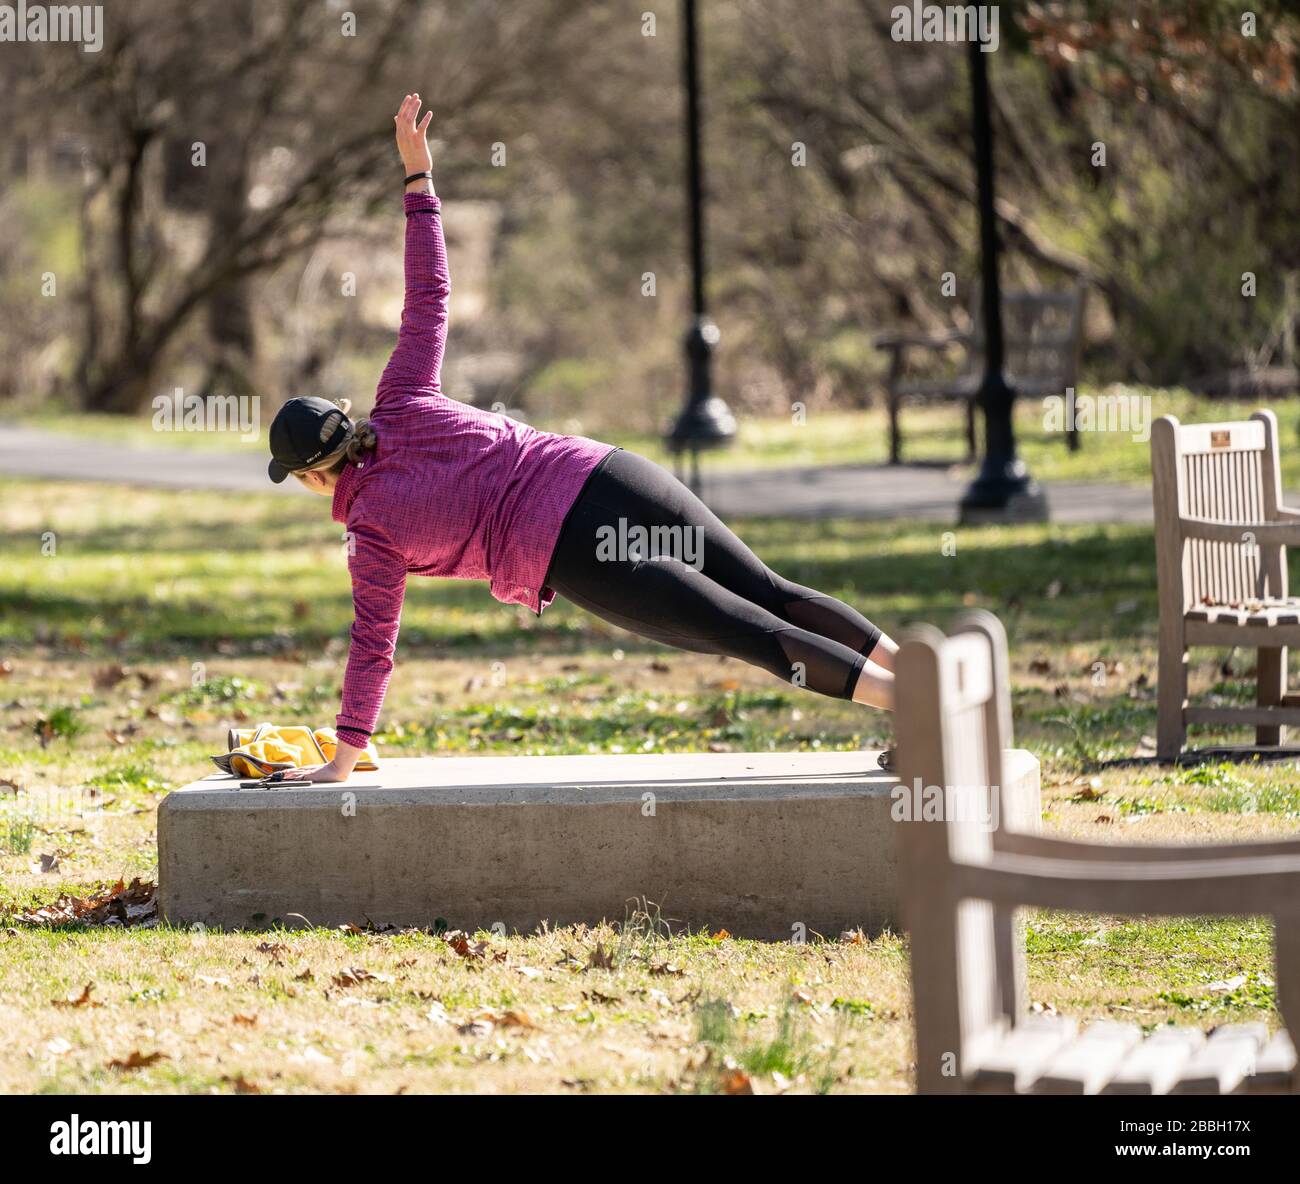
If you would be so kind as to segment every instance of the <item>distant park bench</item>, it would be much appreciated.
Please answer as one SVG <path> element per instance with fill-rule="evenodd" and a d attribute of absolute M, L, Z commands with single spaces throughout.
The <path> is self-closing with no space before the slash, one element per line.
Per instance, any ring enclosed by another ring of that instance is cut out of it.
<path fill-rule="evenodd" d="M 1255 726 L 1257 745 L 1280 746 L 1285 726 L 1300 725 L 1300 695 L 1287 693 L 1287 647 L 1300 645 L 1300 599 L 1288 596 L 1286 546 L 1300 546 L 1300 510 L 1282 505 L 1276 414 L 1262 409 L 1246 421 L 1184 425 L 1171 415 L 1159 418 L 1152 427 L 1151 448 L 1159 607 L 1157 756 L 1172 761 L 1182 752 L 1188 724 Z M 1190 646 L 1254 648 L 1257 652 L 1256 703 L 1250 706 L 1189 706 L 1186 652 Z"/>
<path fill-rule="evenodd" d="M 1300 1091 L 1295 1050 L 1286 1030 L 1270 1035 L 1263 1023 L 1225 1024 L 1206 1037 L 1199 1029 L 1162 1028 L 1146 1038 L 1137 1024 L 1100 1021 L 1081 1028 L 1072 1018 L 1028 1013 L 1022 936 L 1014 913 L 1018 906 L 1118 915 L 1269 916 L 1275 919 L 1276 988 L 1279 1011 L 1293 1032 L 1300 1032 L 1300 840 L 1224 845 L 1106 845 L 1049 838 L 1004 826 L 997 810 L 1004 747 L 1012 742 L 1005 632 L 995 617 L 981 612 L 965 619 L 951 637 L 925 626 L 905 637 L 898 656 L 897 767 L 901 784 L 939 788 L 945 797 L 942 820 L 896 822 L 903 921 L 909 936 L 915 1023 L 917 1089 L 921 1092 L 1172 1094 Z"/>
<path fill-rule="evenodd" d="M 976 457 L 975 402 L 984 371 L 982 318 L 977 301 L 970 331 L 954 331 L 936 335 L 883 334 L 875 339 L 876 346 L 890 353 L 887 386 L 891 464 L 901 463 L 902 442 L 899 416 L 904 402 L 965 402 L 967 413 L 966 433 L 969 461 Z M 1051 395 L 1065 396 L 1067 388 L 1076 387 L 1083 333 L 1086 287 L 1082 285 L 1058 292 L 1012 292 L 1002 294 L 1005 374 L 1015 393 L 1039 398 Z M 961 351 L 961 365 L 955 376 L 911 375 L 908 368 L 908 351 L 946 352 L 954 348 Z M 1066 435 L 1072 452 L 1079 448 L 1078 434 L 1072 423 Z"/>

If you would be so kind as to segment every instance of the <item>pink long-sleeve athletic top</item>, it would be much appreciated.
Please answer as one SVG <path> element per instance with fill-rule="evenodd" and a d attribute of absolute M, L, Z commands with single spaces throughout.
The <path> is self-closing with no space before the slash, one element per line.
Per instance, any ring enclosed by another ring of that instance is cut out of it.
<path fill-rule="evenodd" d="M 405 304 L 397 344 L 380 381 L 371 420 L 378 437 L 377 449 L 341 473 L 333 495 L 332 518 L 347 525 L 355 617 L 336 728 L 341 740 L 363 747 L 375 727 L 391 675 L 407 575 L 490 580 L 491 594 L 501 602 L 523 604 L 539 613 L 555 596 L 543 583 L 564 519 L 590 474 L 613 447 L 583 437 L 552 434 L 448 398 L 440 390 L 440 369 L 446 340 L 450 284 L 438 197 L 425 193 L 406 193 Z"/>

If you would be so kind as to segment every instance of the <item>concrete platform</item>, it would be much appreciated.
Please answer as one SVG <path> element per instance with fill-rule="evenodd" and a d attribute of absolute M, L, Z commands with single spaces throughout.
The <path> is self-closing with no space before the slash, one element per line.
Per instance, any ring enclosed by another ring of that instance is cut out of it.
<path fill-rule="evenodd" d="M 531 932 L 543 919 L 554 925 L 624 919 L 628 902 L 641 896 L 657 903 L 674 928 L 725 928 L 734 935 L 787 940 L 802 931 L 834 937 L 844 929 L 898 927 L 893 832 L 901 824 L 890 817 L 895 779 L 877 768 L 875 752 L 385 759 L 381 770 L 338 785 L 282 789 L 243 788 L 220 773 L 169 794 L 159 806 L 160 910 L 171 923 L 239 927 L 383 923 L 430 927 L 440 918 L 455 928 Z M 1012 830 L 1038 830 L 1041 812 L 1038 761 L 1023 749 L 1005 754 Z"/>

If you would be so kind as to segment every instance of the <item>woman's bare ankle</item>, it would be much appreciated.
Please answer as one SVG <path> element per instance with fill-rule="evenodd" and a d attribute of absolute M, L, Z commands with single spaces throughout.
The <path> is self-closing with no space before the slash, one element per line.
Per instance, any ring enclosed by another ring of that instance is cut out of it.
<path fill-rule="evenodd" d="M 869 659 L 860 672 L 852 694 L 853 701 L 882 710 L 892 711 L 894 707 L 894 675 Z"/>

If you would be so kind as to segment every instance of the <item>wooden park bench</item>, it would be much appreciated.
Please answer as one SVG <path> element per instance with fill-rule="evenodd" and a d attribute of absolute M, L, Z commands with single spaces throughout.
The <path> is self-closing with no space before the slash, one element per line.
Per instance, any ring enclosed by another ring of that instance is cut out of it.
<path fill-rule="evenodd" d="M 1257 745 L 1281 745 L 1284 726 L 1300 724 L 1300 695 L 1286 693 L 1287 646 L 1300 644 L 1300 599 L 1288 597 L 1286 546 L 1300 544 L 1300 511 L 1282 506 L 1276 415 L 1263 409 L 1246 421 L 1183 426 L 1169 415 L 1153 423 L 1151 448 L 1159 607 L 1157 756 L 1171 761 L 1181 753 L 1189 723 L 1255 726 Z M 1187 650 L 1189 646 L 1248 647 L 1257 650 L 1256 703 L 1252 706 L 1188 706 Z"/>
<path fill-rule="evenodd" d="M 975 401 L 984 373 L 982 315 L 977 301 L 971 315 L 971 330 L 931 335 L 885 334 L 875 338 L 875 345 L 890 354 L 886 388 L 890 439 L 890 464 L 900 463 L 902 444 L 899 416 L 904 402 L 965 402 L 968 461 L 976 457 Z M 1076 388 L 1082 343 L 1086 290 L 1083 285 L 1057 292 L 1010 292 L 1002 295 L 1006 379 L 1017 394 L 1040 398 L 1056 394 L 1065 399 L 1067 388 Z M 958 373 L 948 376 L 912 376 L 908 370 L 908 352 L 914 350 L 944 352 L 956 347 L 962 353 Z M 1079 449 L 1078 432 L 1071 426 L 1067 434 L 1070 450 Z"/>
<path fill-rule="evenodd" d="M 1300 1092 L 1295 1050 L 1285 1030 L 1269 1036 L 1263 1024 L 1229 1024 L 1206 1036 L 1196 1029 L 1162 1029 L 1145 1039 L 1137 1025 L 1104 1021 L 1081 1027 L 1070 1018 L 1027 1011 L 1023 947 L 1014 909 L 1024 906 L 1121 915 L 1270 915 L 1276 922 L 1277 999 L 1282 1015 L 1293 1031 L 1300 1030 L 1300 841 L 1206 846 L 1111 846 L 1047 838 L 978 821 L 989 811 L 997 819 L 1002 747 L 1011 741 L 1005 633 L 997 619 L 985 613 L 967 617 L 949 638 L 926 626 L 906 636 L 898 656 L 897 762 L 901 784 L 940 788 L 948 805 L 943 821 L 897 822 L 901 908 L 910 943 L 916 1038 L 917 1087 L 920 1092 L 1149 1093 Z M 984 799 L 984 810 L 960 804 L 967 793 Z"/>

